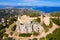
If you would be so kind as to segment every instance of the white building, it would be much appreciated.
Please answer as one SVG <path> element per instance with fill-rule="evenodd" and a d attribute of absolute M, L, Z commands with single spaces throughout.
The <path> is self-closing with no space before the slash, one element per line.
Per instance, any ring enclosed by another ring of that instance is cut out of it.
<path fill-rule="evenodd" d="M 49 15 L 45 15 L 44 19 L 43 19 L 45 24 L 48 25 L 50 24 L 50 16 Z"/>
<path fill-rule="evenodd" d="M 33 30 L 36 32 L 42 32 L 43 31 L 43 27 L 38 23 L 34 23 L 33 26 Z"/>
<path fill-rule="evenodd" d="M 38 32 L 42 32 L 43 30 L 43 28 L 40 24 L 40 23 L 31 22 L 33 23 L 30 22 L 32 21 L 37 18 L 32 18 L 28 16 L 25 15 L 20 18 L 18 16 L 18 20 L 16 24 L 17 24 L 17 29 L 16 27 L 17 32 L 22 33 L 27 33 Z"/>

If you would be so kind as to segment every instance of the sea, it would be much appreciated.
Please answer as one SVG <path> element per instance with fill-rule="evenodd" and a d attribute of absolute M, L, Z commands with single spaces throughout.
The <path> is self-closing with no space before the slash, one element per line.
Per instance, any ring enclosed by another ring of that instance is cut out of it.
<path fill-rule="evenodd" d="M 14 6 L 2 5 L 4 6 L 0 5 L 0 9 L 5 8 L 19 8 L 17 9 L 22 8 L 30 8 L 34 10 L 41 11 L 46 12 L 44 13 L 55 12 L 60 12 L 60 7 L 57 7 L 53 6 L 55 7 L 47 6 Z"/>

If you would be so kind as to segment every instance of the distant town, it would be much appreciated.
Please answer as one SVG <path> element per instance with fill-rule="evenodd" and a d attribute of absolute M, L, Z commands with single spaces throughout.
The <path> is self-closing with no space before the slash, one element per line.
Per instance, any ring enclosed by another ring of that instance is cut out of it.
<path fill-rule="evenodd" d="M 27 8 L 23 9 L 16 9 L 12 8 L 10 9 L 6 8 L 8 9 L 0 9 L 0 40 L 60 40 L 60 12 L 52 12 L 46 13 L 43 11 L 38 11 L 31 9 Z"/>

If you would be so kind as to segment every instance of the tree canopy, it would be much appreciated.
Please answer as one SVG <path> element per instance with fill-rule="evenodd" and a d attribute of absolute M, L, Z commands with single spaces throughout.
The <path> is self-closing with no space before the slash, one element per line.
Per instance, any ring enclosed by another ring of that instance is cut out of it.
<path fill-rule="evenodd" d="M 15 23 L 13 22 L 17 20 L 13 17 L 11 17 L 7 20 L 9 20 L 8 23 L 10 24 Z"/>
<path fill-rule="evenodd" d="M 31 17 L 37 17 L 41 15 L 36 13 L 37 12 L 32 11 L 29 15 Z"/>

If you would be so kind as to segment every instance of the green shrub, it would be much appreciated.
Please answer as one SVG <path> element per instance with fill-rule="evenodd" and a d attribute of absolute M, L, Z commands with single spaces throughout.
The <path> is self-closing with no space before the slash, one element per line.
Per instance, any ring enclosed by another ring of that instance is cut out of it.
<path fill-rule="evenodd" d="M 43 37 L 41 38 L 39 39 L 41 40 L 45 40 L 45 38 Z"/>
<path fill-rule="evenodd" d="M 40 18 L 38 18 L 33 21 L 40 23 Z"/>
<path fill-rule="evenodd" d="M 1 23 L 0 26 L 0 30 L 4 28 L 4 27 Z"/>
<path fill-rule="evenodd" d="M 13 17 L 11 17 L 7 20 L 10 20 L 8 21 L 9 25 L 13 23 L 15 23 L 13 22 L 17 20 Z"/>
<path fill-rule="evenodd" d="M 0 40 L 2 40 L 3 36 L 5 32 L 5 29 L 1 29 L 3 30 L 0 30 Z"/>
<path fill-rule="evenodd" d="M 8 37 L 8 34 L 4 33 L 4 37 Z"/>
<path fill-rule="evenodd" d="M 50 20 L 49 28 L 50 28 L 54 25 L 53 24 Z"/>
<path fill-rule="evenodd" d="M 11 35 L 13 35 L 13 32 L 10 32 Z"/>
<path fill-rule="evenodd" d="M 14 31 L 16 30 L 16 24 L 13 24 L 11 30 Z"/>
<path fill-rule="evenodd" d="M 48 32 L 49 31 L 48 26 L 47 27 L 45 23 L 43 23 L 43 27 L 45 30 L 45 32 Z"/>
<path fill-rule="evenodd" d="M 52 34 L 48 34 L 46 37 L 47 40 L 48 40 L 53 37 Z"/>
<path fill-rule="evenodd" d="M 38 36 L 40 34 L 37 32 L 33 32 L 34 37 L 35 36 Z"/>
<path fill-rule="evenodd" d="M 30 40 L 32 39 L 27 39 Z"/>
<path fill-rule="evenodd" d="M 37 38 L 33 38 L 32 40 L 37 40 Z"/>
<path fill-rule="evenodd" d="M 22 33 L 24 34 L 19 34 L 20 37 L 29 37 L 33 34 L 29 33 L 25 34 L 27 33 Z"/>

